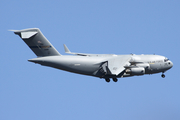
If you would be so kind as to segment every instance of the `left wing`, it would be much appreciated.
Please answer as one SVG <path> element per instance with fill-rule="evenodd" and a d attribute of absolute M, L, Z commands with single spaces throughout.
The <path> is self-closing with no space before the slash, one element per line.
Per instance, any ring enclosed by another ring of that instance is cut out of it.
<path fill-rule="evenodd" d="M 111 72 L 111 74 L 113 74 L 117 76 L 123 72 L 126 68 L 123 66 L 129 66 L 130 64 L 130 62 L 129 62 L 131 58 L 131 55 L 119 55 L 121 56 L 117 56 L 116 58 L 109 59 L 108 62 L 108 67 Z"/>
<path fill-rule="evenodd" d="M 94 71 L 94 75 L 98 76 L 102 78 L 111 78 L 122 77 L 124 75 L 126 68 L 125 66 L 129 66 L 130 64 L 131 55 L 115 55 L 117 56 L 106 57 L 105 60 L 107 61 L 102 62 L 100 67 L 98 68 L 100 69 L 95 72 Z"/>
<path fill-rule="evenodd" d="M 69 50 L 65 44 L 64 43 L 64 48 L 66 53 L 71 54 L 82 56 L 98 57 L 99 56 L 103 57 L 107 57 L 107 61 L 103 62 L 100 68 L 97 72 L 96 70 L 95 74 L 98 73 L 98 71 L 99 71 L 100 71 L 104 74 L 105 72 L 105 76 L 103 77 L 108 76 L 114 76 L 121 77 L 123 75 L 126 68 L 126 67 L 131 65 L 130 60 L 131 60 L 131 56 L 133 55 L 123 55 L 107 54 L 92 54 L 78 53 L 74 53 Z"/>

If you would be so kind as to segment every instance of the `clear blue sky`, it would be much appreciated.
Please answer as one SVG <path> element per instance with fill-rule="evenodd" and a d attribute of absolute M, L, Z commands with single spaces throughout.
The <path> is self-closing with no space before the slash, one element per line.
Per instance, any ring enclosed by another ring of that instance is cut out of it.
<path fill-rule="evenodd" d="M 1 42 L 0 59 L 0 120 L 133 120 L 180 120 L 180 79 L 179 75 L 180 63 L 180 56 L 179 52 L 180 46 L 180 0 L 153 0 L 149 1 L 137 0 L 110 0 L 56 0 L 13 0 L 1 0 L 0 5 L 0 38 Z M 158 54 L 168 57 L 174 64 L 173 68 L 165 73 L 166 79 L 161 78 L 161 74 L 149 75 L 119 79 L 117 83 L 112 82 L 107 83 L 102 79 L 70 73 L 48 67 L 41 66 L 27 61 L 29 59 L 37 57 L 20 38 L 7 30 L 16 29 L 34 28 L 35 27 L 39 28 L 48 39 L 61 54 L 65 54 L 63 44 L 67 45 L 71 51 L 75 52 L 107 54 L 105 53 L 124 54 Z"/>

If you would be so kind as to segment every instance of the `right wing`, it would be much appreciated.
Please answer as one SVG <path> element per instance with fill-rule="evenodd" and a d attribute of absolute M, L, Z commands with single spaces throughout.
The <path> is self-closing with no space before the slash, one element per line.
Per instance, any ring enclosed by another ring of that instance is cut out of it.
<path fill-rule="evenodd" d="M 98 56 L 104 56 L 102 57 L 109 56 L 117 56 L 114 54 L 93 54 L 81 53 L 77 53 L 71 52 L 65 44 L 64 43 L 64 47 L 65 53 L 76 55 L 81 56 L 89 56 L 93 57 Z"/>
<path fill-rule="evenodd" d="M 88 56 L 88 54 L 81 53 L 77 53 L 71 52 L 65 44 L 64 43 L 64 47 L 65 53 L 76 55 L 83 56 Z"/>

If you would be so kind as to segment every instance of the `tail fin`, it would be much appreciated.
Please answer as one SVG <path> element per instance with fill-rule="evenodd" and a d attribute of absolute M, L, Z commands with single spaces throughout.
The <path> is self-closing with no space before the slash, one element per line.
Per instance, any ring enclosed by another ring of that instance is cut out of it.
<path fill-rule="evenodd" d="M 29 28 L 31 29 L 16 30 L 12 30 L 15 34 L 19 35 L 22 39 L 29 47 L 38 57 L 47 56 L 57 56 L 61 55 L 53 46 L 45 37 L 38 28 Z"/>

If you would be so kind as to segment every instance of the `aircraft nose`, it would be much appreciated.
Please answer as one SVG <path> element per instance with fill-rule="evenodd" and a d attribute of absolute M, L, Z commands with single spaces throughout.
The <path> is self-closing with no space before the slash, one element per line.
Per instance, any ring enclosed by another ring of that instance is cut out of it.
<path fill-rule="evenodd" d="M 173 65 L 172 61 L 169 61 L 168 63 L 170 68 L 174 67 L 173 66 Z"/>

